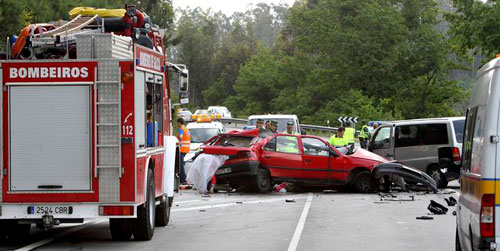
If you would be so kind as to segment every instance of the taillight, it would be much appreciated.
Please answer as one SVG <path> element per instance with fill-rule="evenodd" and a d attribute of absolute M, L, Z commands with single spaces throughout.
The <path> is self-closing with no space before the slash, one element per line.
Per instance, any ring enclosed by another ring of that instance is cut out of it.
<path fill-rule="evenodd" d="M 486 238 L 490 237 L 494 237 L 495 232 L 494 225 L 494 217 L 495 203 L 495 199 L 494 194 L 483 194 L 482 197 L 481 201 L 480 222 L 480 229 L 481 237 Z"/>
<path fill-rule="evenodd" d="M 99 215 L 104 216 L 133 216 L 134 214 L 134 210 L 133 206 L 100 206 L 99 209 Z"/>
<path fill-rule="evenodd" d="M 453 157 L 453 161 L 455 165 L 460 165 L 461 163 L 461 157 L 459 148 L 455 147 L 452 148 Z"/>

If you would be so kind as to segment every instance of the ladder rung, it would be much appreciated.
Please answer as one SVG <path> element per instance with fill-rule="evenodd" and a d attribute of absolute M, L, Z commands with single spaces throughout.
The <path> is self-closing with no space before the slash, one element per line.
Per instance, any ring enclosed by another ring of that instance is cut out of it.
<path fill-rule="evenodd" d="M 120 103 L 118 102 L 96 102 L 97 105 L 117 105 Z"/>

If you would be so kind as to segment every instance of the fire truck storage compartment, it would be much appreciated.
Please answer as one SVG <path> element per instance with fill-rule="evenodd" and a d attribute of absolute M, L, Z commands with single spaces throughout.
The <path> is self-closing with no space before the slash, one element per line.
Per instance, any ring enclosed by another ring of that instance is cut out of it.
<path fill-rule="evenodd" d="M 34 86 L 9 86 L 9 119 L 10 169 L 10 191 L 89 191 L 91 187 L 91 112 L 90 85 L 72 85 Z"/>

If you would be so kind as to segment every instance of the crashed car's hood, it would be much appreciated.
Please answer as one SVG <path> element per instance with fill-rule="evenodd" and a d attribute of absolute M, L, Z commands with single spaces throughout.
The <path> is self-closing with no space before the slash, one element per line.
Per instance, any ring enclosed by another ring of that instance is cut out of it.
<path fill-rule="evenodd" d="M 421 171 L 404 165 L 400 163 L 394 162 L 390 162 L 388 163 L 384 163 L 376 166 L 372 169 L 372 173 L 374 177 L 378 179 L 384 176 L 391 175 L 395 175 L 403 178 L 403 179 L 423 184 L 435 192 L 437 192 L 437 185 L 435 180 L 431 177 L 425 173 Z"/>
<path fill-rule="evenodd" d="M 359 148 L 352 154 L 348 156 L 350 156 L 354 158 L 363 159 L 374 161 L 377 161 L 383 163 L 389 162 L 390 161 L 374 153 L 368 151 L 361 148 Z"/>

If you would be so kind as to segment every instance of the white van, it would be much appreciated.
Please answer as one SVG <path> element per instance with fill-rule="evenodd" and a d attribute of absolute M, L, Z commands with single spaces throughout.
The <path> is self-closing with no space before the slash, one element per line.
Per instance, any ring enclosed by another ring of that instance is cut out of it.
<path fill-rule="evenodd" d="M 461 170 L 461 191 L 457 209 L 456 250 L 496 250 L 500 240 L 500 148 L 498 147 L 500 131 L 499 115 L 500 109 L 500 59 L 496 58 L 485 65 L 478 71 L 471 100 L 467 110 Z"/>
<path fill-rule="evenodd" d="M 257 121 L 257 119 L 262 119 L 266 121 L 274 120 L 278 122 L 278 127 L 277 131 L 280 132 L 286 132 L 286 130 L 287 122 L 291 121 L 294 125 L 293 133 L 296 134 L 301 134 L 301 130 L 298 118 L 296 115 L 269 114 L 267 115 L 252 115 L 248 117 L 248 125 L 251 126 L 255 126 Z"/>

